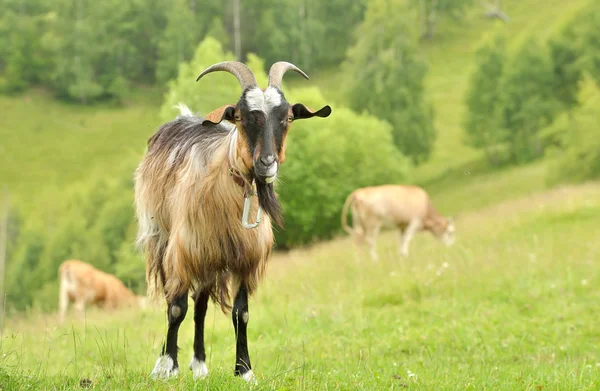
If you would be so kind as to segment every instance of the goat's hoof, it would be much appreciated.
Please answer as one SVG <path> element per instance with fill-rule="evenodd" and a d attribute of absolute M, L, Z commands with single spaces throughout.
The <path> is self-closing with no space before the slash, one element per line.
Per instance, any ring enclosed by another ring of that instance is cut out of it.
<path fill-rule="evenodd" d="M 160 356 L 157 360 L 155 366 L 150 375 L 151 378 L 158 379 L 165 379 L 173 377 L 177 377 L 179 374 L 179 368 L 175 366 L 173 361 L 171 357 L 164 355 L 166 356 Z"/>
<path fill-rule="evenodd" d="M 252 385 L 257 385 L 257 381 L 255 376 L 254 375 L 252 370 L 251 369 L 242 374 L 243 373 L 240 373 L 236 374 L 246 381 L 248 383 Z"/>
<path fill-rule="evenodd" d="M 203 361 L 198 360 L 194 357 L 191 362 L 190 361 L 189 367 L 192 371 L 194 380 L 203 379 L 208 375 L 208 369 L 205 362 Z"/>

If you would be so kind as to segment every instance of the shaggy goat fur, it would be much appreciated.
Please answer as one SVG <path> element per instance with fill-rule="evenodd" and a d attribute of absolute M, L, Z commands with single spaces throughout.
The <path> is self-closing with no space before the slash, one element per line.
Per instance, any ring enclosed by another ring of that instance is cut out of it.
<path fill-rule="evenodd" d="M 165 124 L 149 139 L 147 155 L 135 173 L 136 187 L 137 213 L 140 225 L 138 243 L 147 248 L 147 279 L 150 295 L 155 298 L 164 293 L 168 302 L 189 291 L 209 291 L 213 300 L 221 305 L 224 312 L 231 309 L 228 286 L 232 275 L 244 280 L 250 294 L 256 287 L 265 270 L 266 263 L 273 244 L 273 236 L 269 213 L 263 215 L 263 221 L 256 229 L 246 230 L 240 223 L 243 206 L 244 190 L 233 181 L 229 171 L 228 158 L 234 168 L 242 172 L 237 129 L 230 123 L 203 126 L 204 118 L 192 115 L 183 104 L 180 108 L 182 114 L 172 121 Z M 255 217 L 258 207 L 258 197 L 251 197 L 250 215 Z M 261 184 L 270 188 L 262 193 L 272 192 L 272 184 Z M 242 281 L 235 281 L 233 292 Z M 277 199 L 273 196 L 264 197 L 268 201 Z"/>

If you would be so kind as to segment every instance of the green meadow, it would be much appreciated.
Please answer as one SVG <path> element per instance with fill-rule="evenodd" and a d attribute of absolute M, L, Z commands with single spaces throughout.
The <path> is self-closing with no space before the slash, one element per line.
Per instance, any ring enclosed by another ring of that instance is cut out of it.
<path fill-rule="evenodd" d="M 482 152 L 466 145 L 463 125 L 466 109 L 464 102 L 476 48 L 498 31 L 504 31 L 511 54 L 530 34 L 545 40 L 590 2 L 583 0 L 523 0 L 509 3 L 510 24 L 485 19 L 479 7 L 467 13 L 468 27 L 446 20 L 439 23 L 444 35 L 421 46 L 429 68 L 426 80 L 426 96 L 435 109 L 436 143 L 430 160 L 410 171 L 406 181 L 425 187 L 439 212 L 456 217 L 457 242 L 449 249 L 429 234 L 416 234 L 407 259 L 397 256 L 398 233 L 385 230 L 378 239 L 379 263 L 372 263 L 367 252 L 343 235 L 329 241 L 274 254 L 264 281 L 251 301 L 248 333 L 250 356 L 258 384 L 255 390 L 600 390 L 600 329 L 598 325 L 600 270 L 596 264 L 599 258 L 600 182 L 556 186 L 550 179 L 561 151 L 524 165 L 489 166 Z M 206 318 L 206 335 L 208 378 L 195 382 L 187 367 L 193 352 L 193 306 L 190 298 L 190 309 L 179 333 L 180 377 L 159 382 L 149 378 L 166 333 L 166 315 L 162 305 L 144 310 L 107 313 L 89 307 L 83 319 L 71 313 L 65 325 L 58 325 L 56 314 L 33 307 L 5 318 L 0 340 L 0 390 L 177 390 L 181 389 L 216 390 L 249 389 L 248 384 L 233 376 L 235 345 L 232 320 L 211 303 Z M 100 103 L 88 107 L 56 100 L 42 87 L 0 97 L 0 186 L 9 190 L 11 203 L 27 218 L 62 198 L 62 190 L 93 177 L 116 178 L 142 157 L 146 140 L 160 125 L 159 111 L 166 91 L 157 87 L 139 86 L 128 92 L 122 104 Z M 600 125 L 600 89 L 586 78 L 580 93 L 581 105 L 572 112 L 579 129 L 597 129 Z M 346 102 L 339 89 L 343 76 L 336 67 L 309 72 L 310 82 L 290 77 L 289 87 L 317 85 L 332 106 Z M 569 118 L 563 112 L 545 132 L 551 133 L 568 129 Z"/>

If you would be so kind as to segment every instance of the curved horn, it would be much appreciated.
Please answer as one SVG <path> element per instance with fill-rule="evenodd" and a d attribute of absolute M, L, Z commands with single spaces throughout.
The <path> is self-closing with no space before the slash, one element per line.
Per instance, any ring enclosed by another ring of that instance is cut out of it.
<path fill-rule="evenodd" d="M 288 71 L 294 71 L 302 75 L 304 78 L 309 79 L 309 78 L 304 72 L 294 65 L 288 62 L 282 61 L 273 64 L 269 71 L 268 86 L 275 86 L 281 89 L 281 84 L 284 74 Z"/>
<path fill-rule="evenodd" d="M 257 81 L 253 73 L 248 66 L 240 62 L 236 61 L 226 61 L 224 62 L 216 63 L 203 71 L 197 78 L 196 81 L 197 81 L 203 76 L 209 73 L 217 71 L 223 71 L 228 72 L 234 75 L 238 79 L 243 91 L 247 88 L 257 86 Z"/>

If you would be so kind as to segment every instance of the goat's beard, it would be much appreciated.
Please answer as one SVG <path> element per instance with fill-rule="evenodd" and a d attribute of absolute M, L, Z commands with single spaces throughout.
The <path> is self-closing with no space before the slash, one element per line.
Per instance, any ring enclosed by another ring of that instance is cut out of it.
<path fill-rule="evenodd" d="M 259 204 L 266 214 L 268 214 L 272 221 L 280 227 L 283 228 L 283 220 L 281 208 L 279 201 L 274 190 L 273 183 L 264 183 L 260 181 L 256 181 L 257 191 L 258 198 Z"/>

